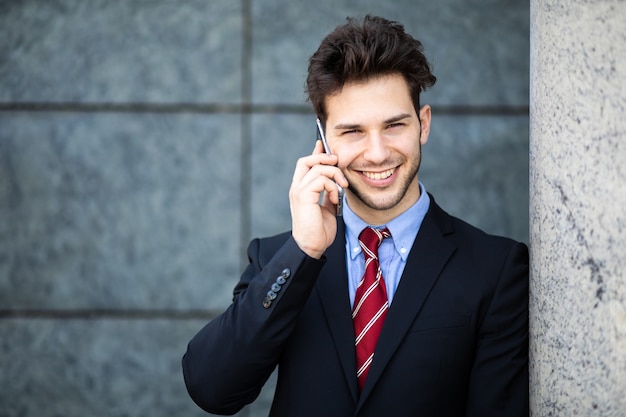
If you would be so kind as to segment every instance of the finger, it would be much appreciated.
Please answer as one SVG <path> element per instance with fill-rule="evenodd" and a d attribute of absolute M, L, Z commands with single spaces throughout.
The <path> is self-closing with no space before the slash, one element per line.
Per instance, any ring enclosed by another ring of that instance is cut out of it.
<path fill-rule="evenodd" d="M 331 185 L 325 184 L 324 192 L 321 197 L 318 201 L 322 206 L 332 210 L 335 208 L 339 201 L 339 194 L 338 189 L 335 183 L 329 184 Z"/>
<path fill-rule="evenodd" d="M 316 154 L 325 153 L 323 145 L 321 141 L 320 139 L 316 140 L 315 146 L 313 151 L 312 154 Z"/>
<path fill-rule="evenodd" d="M 322 208 L 334 214 L 336 211 L 336 203 L 333 203 L 331 198 L 331 194 L 329 193 L 324 193 L 321 200 L 320 205 Z"/>
<path fill-rule="evenodd" d="M 290 202 L 297 205 L 306 204 L 318 204 L 322 194 L 328 194 L 330 200 L 336 204 L 338 201 L 338 189 L 336 183 L 329 178 L 324 176 L 314 176 L 316 177 L 307 178 L 306 181 L 295 185 L 290 189 L 289 194 Z"/>
<path fill-rule="evenodd" d="M 344 188 L 348 188 L 349 184 L 342 170 L 335 165 L 331 166 L 327 165 L 317 165 L 312 167 L 306 175 L 316 176 L 317 175 L 322 175 L 327 177 L 336 182 L 340 186 Z"/>
<path fill-rule="evenodd" d="M 313 155 L 322 153 L 326 155 L 322 141 L 318 139 L 316 142 L 315 149 L 314 147 Z M 337 176 L 333 176 L 333 177 L 341 186 L 345 188 L 349 185 L 346 178 L 344 177 L 342 172 L 340 173 L 343 175 Z M 331 164 L 337 166 L 337 163 L 332 164 L 330 161 L 328 164 L 331 165 Z M 332 154 L 331 154 L 329 155 L 336 156 Z M 338 159 L 337 157 L 337 161 L 338 163 Z"/>
<path fill-rule="evenodd" d="M 298 185 L 306 187 L 306 186 L 314 181 L 319 177 L 323 177 L 333 181 L 344 187 L 348 187 L 348 183 L 341 170 L 335 166 L 323 165 L 315 165 L 308 170 L 303 176 L 293 183 L 293 185 Z"/>
<path fill-rule="evenodd" d="M 325 187 L 324 193 L 321 200 L 321 204 L 327 207 L 334 206 L 338 204 L 341 197 L 339 191 L 339 187 L 333 183 L 333 186 L 327 189 Z"/>
<path fill-rule="evenodd" d="M 292 181 L 292 183 L 300 181 L 311 169 L 317 166 L 332 166 L 336 165 L 337 161 L 337 157 L 335 156 L 321 153 L 311 155 L 299 158 L 296 164 Z"/>

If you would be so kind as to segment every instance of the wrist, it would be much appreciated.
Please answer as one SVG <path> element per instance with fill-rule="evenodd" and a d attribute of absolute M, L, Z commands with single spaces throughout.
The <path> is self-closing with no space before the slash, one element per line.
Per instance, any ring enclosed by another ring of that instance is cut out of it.
<path fill-rule="evenodd" d="M 292 234 L 292 236 L 296 244 L 302 252 L 303 252 L 308 256 L 315 259 L 319 259 L 323 256 L 324 250 L 321 250 L 302 241 Z"/>

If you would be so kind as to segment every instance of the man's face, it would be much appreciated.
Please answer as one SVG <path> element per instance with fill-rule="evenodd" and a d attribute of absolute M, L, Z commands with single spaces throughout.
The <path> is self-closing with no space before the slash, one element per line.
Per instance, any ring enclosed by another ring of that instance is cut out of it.
<path fill-rule="evenodd" d="M 332 152 L 338 156 L 339 165 L 350 184 L 347 195 L 349 205 L 362 219 L 371 224 L 383 224 L 400 214 L 416 202 L 420 194 L 417 175 L 421 157 L 421 145 L 427 142 L 430 125 L 430 106 L 423 106 L 418 116 L 413 105 L 407 84 L 401 75 L 395 74 L 362 82 L 345 84 L 341 91 L 328 97 L 325 102 L 327 111 L 326 134 Z"/>

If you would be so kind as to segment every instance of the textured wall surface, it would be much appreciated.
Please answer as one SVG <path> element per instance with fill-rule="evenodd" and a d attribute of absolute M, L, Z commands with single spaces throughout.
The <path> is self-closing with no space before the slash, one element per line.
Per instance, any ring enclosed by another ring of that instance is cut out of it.
<path fill-rule="evenodd" d="M 245 261 L 244 250 L 251 237 L 277 233 L 290 226 L 287 192 L 296 158 L 310 152 L 315 138 L 314 117 L 303 97 L 307 60 L 323 36 L 350 15 L 360 16 L 369 12 L 401 21 L 424 45 L 439 81 L 422 99 L 433 106 L 433 123 L 419 178 L 445 208 L 490 232 L 528 241 L 528 108 L 529 2 L 495 0 L 381 1 L 190 0 L 168 1 L 0 0 L 0 373 L 0 416 L 204 416 L 186 395 L 179 362 L 189 339 L 200 327 L 226 307 Z M 238 416 L 266 416 L 273 388 L 270 382 L 257 402 L 240 412 Z"/>
<path fill-rule="evenodd" d="M 533 1 L 531 9 L 531 143 L 530 147 L 531 189 L 531 407 L 534 416 L 591 416 L 626 417 L 626 243 L 626 1 L 555 1 Z"/>

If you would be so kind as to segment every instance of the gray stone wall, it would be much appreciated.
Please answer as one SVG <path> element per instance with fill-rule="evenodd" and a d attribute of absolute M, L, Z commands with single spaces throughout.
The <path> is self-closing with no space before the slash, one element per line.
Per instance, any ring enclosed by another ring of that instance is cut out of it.
<path fill-rule="evenodd" d="M 314 117 L 303 97 L 307 60 L 323 36 L 348 16 L 375 13 L 400 21 L 424 43 L 439 81 L 422 101 L 433 106 L 433 123 L 420 178 L 445 208 L 488 231 L 528 242 L 528 104 L 529 6 L 527 1 L 477 0 L 405 1 L 220 1 L 0 0 L 0 416 L 205 416 L 187 397 L 179 364 L 188 340 L 200 327 L 226 307 L 245 261 L 244 250 L 251 237 L 276 233 L 290 227 L 287 192 L 296 158 L 311 151 L 315 137 Z M 238 416 L 267 416 L 272 390 L 271 381 L 257 401 Z"/>
<path fill-rule="evenodd" d="M 531 5 L 530 191 L 530 230 L 532 244 L 530 270 L 530 378 L 531 416 L 626 417 L 626 56 L 626 2 L 619 0 L 596 1 L 532 0 Z"/>

